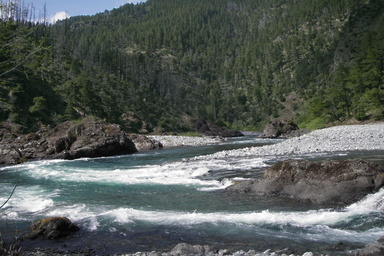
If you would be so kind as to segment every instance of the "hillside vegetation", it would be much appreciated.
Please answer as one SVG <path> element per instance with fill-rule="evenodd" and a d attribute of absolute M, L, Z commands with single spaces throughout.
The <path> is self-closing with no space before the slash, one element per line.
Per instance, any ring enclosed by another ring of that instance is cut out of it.
<path fill-rule="evenodd" d="M 296 121 L 301 127 L 316 128 L 353 119 L 360 120 L 383 120 L 384 114 L 384 2 L 380 0 L 273 0 L 149 0 L 137 5 L 127 4 L 119 8 L 92 16 L 74 17 L 52 25 L 28 22 L 22 18 L 2 17 L 0 40 L 0 121 L 6 120 L 22 124 L 28 131 L 44 124 L 50 124 L 92 116 L 123 125 L 129 131 L 140 132 L 189 130 L 192 120 L 200 118 L 238 129 L 259 129 L 271 119 L 280 118 Z"/>

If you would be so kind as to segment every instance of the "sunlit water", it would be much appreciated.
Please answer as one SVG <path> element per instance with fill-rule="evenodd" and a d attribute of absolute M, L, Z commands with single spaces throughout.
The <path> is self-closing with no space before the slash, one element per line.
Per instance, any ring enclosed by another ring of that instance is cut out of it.
<path fill-rule="evenodd" d="M 264 168 L 287 157 L 255 157 L 207 160 L 192 160 L 194 156 L 210 154 L 221 150 L 261 145 L 279 142 L 249 137 L 230 140 L 219 145 L 175 148 L 144 152 L 125 156 L 67 161 L 59 160 L 29 162 L 21 165 L 2 167 L 0 173 L 0 202 L 5 202 L 17 182 L 18 186 L 9 203 L 0 211 L 0 225 L 2 236 L 9 239 L 25 232 L 32 221 L 51 216 L 66 216 L 81 227 L 81 231 L 69 237 L 58 241 L 30 240 L 23 241 L 23 250 L 48 247 L 63 250 L 74 250 L 91 248 L 99 254 L 127 253 L 141 251 L 168 251 L 178 243 L 207 244 L 217 248 L 257 250 L 292 248 L 296 252 L 319 251 L 339 254 L 367 243 L 375 241 L 384 235 L 384 189 L 352 205 L 342 208 L 332 208 L 301 203 L 292 200 L 273 198 L 252 198 L 242 195 L 228 194 L 224 189 L 237 180 L 260 176 Z M 384 152 L 349 152 L 305 155 L 301 158 L 317 159 L 358 157 L 367 159 L 383 165 Z M 344 245 L 339 252 L 336 248 L 340 243 Z"/>

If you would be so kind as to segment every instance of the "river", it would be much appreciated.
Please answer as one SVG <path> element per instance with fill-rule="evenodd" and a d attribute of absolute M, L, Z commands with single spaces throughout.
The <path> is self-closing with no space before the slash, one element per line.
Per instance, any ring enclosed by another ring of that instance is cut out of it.
<path fill-rule="evenodd" d="M 0 210 L 0 227 L 2 236 L 7 240 L 26 232 L 31 222 L 51 216 L 64 216 L 76 223 L 82 230 L 71 236 L 57 241 L 35 240 L 22 241 L 22 250 L 31 250 L 35 248 L 47 248 L 72 251 L 90 249 L 96 254 L 100 255 L 149 251 L 168 251 L 181 242 L 193 244 L 207 244 L 217 249 L 224 248 L 231 250 L 250 250 L 263 251 L 267 249 L 277 250 L 287 248 L 296 253 L 311 252 L 326 252 L 332 255 L 340 255 L 349 250 L 377 240 L 384 235 L 384 190 L 344 208 L 331 208 L 284 199 L 270 198 L 261 198 L 257 200 L 240 195 L 226 193 L 223 189 L 237 180 L 260 176 L 264 168 L 290 156 L 246 157 L 213 159 L 193 158 L 224 150 L 278 143 L 282 140 L 269 140 L 250 137 L 234 138 L 220 144 L 192 147 L 181 147 L 143 152 L 130 155 L 92 159 L 35 161 L 13 166 L 3 166 L 0 170 L 0 202 L 5 202 L 17 182 L 17 187 L 13 196 L 4 208 Z M 295 157 L 317 160 L 333 158 L 363 158 L 384 165 L 384 151 L 347 152 L 310 154 Z"/>

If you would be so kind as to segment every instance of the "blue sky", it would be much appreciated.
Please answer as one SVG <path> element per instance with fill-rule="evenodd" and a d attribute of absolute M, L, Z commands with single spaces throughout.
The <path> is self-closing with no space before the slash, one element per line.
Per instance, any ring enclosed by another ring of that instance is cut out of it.
<path fill-rule="evenodd" d="M 44 8 L 44 4 L 46 4 L 47 12 L 47 16 L 51 18 L 56 14 L 67 12 L 71 16 L 86 15 L 90 15 L 105 11 L 106 10 L 111 10 L 120 6 L 126 3 L 136 3 L 145 2 L 145 0 L 24 0 L 24 4 L 27 5 L 32 2 L 36 9 L 36 14 L 38 15 L 40 10 L 42 12 Z"/>

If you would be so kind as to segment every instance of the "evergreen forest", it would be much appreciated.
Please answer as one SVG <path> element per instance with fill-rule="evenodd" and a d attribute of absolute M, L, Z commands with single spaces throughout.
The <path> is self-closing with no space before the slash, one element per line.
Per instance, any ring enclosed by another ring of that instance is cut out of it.
<path fill-rule="evenodd" d="M 21 124 L 26 132 L 36 131 L 43 126 L 54 125 L 67 120 L 78 120 L 86 117 L 121 124 L 127 131 L 145 133 L 150 132 L 189 131 L 192 120 L 203 119 L 234 129 L 259 130 L 272 119 L 283 119 L 296 122 L 300 127 L 312 129 L 353 121 L 384 120 L 384 1 L 378 0 L 150 0 L 139 4 L 127 4 L 115 9 L 91 16 L 77 16 L 51 24 L 43 18 L 36 21 L 32 8 L 23 6 L 22 1 L 0 1 L 0 120 Z"/>

